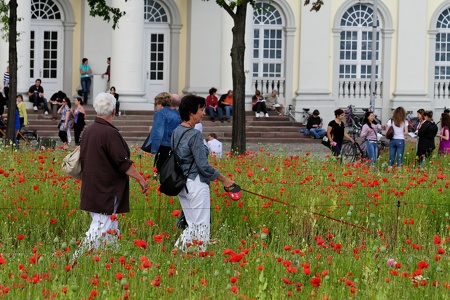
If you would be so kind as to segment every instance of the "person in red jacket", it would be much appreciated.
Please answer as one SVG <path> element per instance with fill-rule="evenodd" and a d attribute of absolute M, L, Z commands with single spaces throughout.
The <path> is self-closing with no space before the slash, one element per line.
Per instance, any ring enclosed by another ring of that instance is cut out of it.
<path fill-rule="evenodd" d="M 209 94 L 206 98 L 206 108 L 209 115 L 211 119 L 211 121 L 215 122 L 215 115 L 217 114 L 218 118 L 222 123 L 224 121 L 223 112 L 222 108 L 218 106 L 218 101 L 219 103 L 217 96 L 216 97 L 217 89 L 213 87 L 209 90 Z"/>

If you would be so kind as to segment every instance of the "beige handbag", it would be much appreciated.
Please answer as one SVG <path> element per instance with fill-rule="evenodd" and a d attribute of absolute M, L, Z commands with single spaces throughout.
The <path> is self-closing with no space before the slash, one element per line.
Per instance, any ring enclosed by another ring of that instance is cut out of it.
<path fill-rule="evenodd" d="M 78 146 L 62 160 L 62 168 L 65 173 L 76 179 L 82 180 L 82 173 L 80 155 L 80 147 Z"/>

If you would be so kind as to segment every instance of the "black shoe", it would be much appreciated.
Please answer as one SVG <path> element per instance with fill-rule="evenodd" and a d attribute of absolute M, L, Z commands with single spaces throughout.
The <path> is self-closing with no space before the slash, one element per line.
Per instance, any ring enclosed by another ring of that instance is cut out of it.
<path fill-rule="evenodd" d="M 215 122 L 215 118 L 210 118 L 212 122 Z"/>
<path fill-rule="evenodd" d="M 188 223 L 187 222 L 183 211 L 181 211 L 181 213 L 176 223 L 176 227 L 183 230 L 188 227 Z"/>

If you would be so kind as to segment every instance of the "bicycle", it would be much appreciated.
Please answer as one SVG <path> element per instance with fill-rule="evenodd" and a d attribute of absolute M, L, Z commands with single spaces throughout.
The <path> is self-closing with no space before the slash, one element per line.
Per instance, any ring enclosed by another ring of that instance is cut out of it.
<path fill-rule="evenodd" d="M 368 155 L 366 150 L 365 139 L 360 139 L 360 135 L 361 129 L 355 126 L 352 131 L 347 132 L 351 135 L 355 142 L 353 143 L 345 140 L 342 146 L 341 151 L 341 158 L 344 163 L 350 163 L 354 162 L 358 160 L 368 160 Z M 389 146 L 389 142 L 379 140 L 381 141 L 377 141 L 378 154 L 377 157 L 378 158 L 381 152 Z"/>
<path fill-rule="evenodd" d="M 303 108 L 302 116 L 301 119 L 300 123 L 303 123 L 301 124 L 306 125 L 308 121 L 308 120 L 312 115 L 313 114 L 309 113 L 310 109 L 308 108 Z"/>
<path fill-rule="evenodd" d="M 39 137 L 36 131 L 37 130 L 29 130 L 23 127 L 17 132 L 17 139 L 20 147 L 21 146 L 30 146 L 34 147 L 38 145 L 39 141 Z M 0 134 L 4 137 L 2 138 L 6 138 L 6 122 L 2 119 L 0 123 Z M 24 143 L 21 142 L 23 141 Z"/>
<path fill-rule="evenodd" d="M 347 127 L 353 127 L 355 126 L 362 127 L 362 126 L 364 122 L 364 118 L 366 113 L 369 112 L 369 108 L 362 108 L 363 113 L 358 115 L 355 111 L 355 106 L 350 104 L 346 109 L 345 111 L 345 115 L 347 119 Z M 381 124 L 381 120 L 374 113 L 374 120 L 377 124 Z"/>
<path fill-rule="evenodd" d="M 361 127 L 362 129 L 362 124 L 364 116 L 359 116 L 355 114 L 354 109 L 355 111 L 355 106 L 350 104 L 345 111 L 345 116 L 347 121 L 346 124 L 347 127 Z"/>

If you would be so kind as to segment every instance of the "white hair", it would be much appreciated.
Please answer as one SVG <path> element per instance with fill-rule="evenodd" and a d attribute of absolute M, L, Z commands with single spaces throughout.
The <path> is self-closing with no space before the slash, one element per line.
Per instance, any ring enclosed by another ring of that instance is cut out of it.
<path fill-rule="evenodd" d="M 98 116 L 106 116 L 104 117 L 110 116 L 115 108 L 116 100 L 114 96 L 112 94 L 103 92 L 97 95 L 94 101 L 93 105 L 96 112 Z"/>

